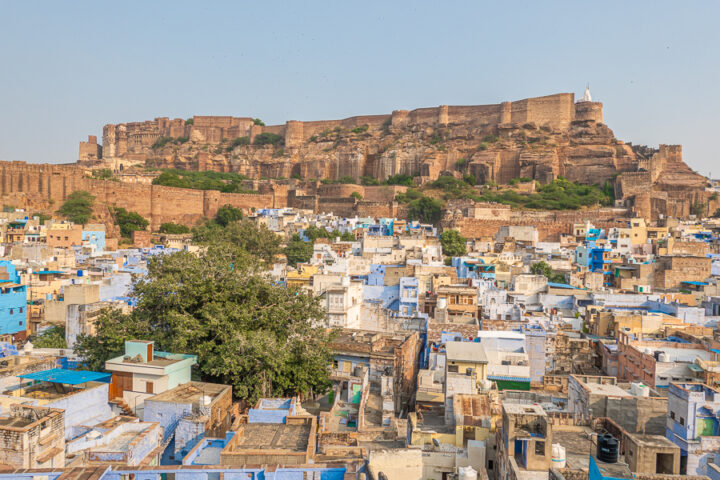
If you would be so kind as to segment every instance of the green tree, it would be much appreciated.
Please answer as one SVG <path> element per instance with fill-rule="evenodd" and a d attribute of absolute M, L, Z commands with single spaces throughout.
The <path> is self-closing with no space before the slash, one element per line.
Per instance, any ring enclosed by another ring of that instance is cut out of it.
<path fill-rule="evenodd" d="M 91 219 L 95 197 L 86 191 L 80 190 L 70 194 L 62 205 L 56 212 L 74 223 L 79 224 L 85 224 Z"/>
<path fill-rule="evenodd" d="M 385 182 L 388 185 L 398 185 L 411 187 L 414 185 L 412 176 L 404 174 L 397 174 L 395 175 L 389 176 Z"/>
<path fill-rule="evenodd" d="M 323 323 L 325 314 L 317 299 L 298 290 L 274 285 L 260 271 L 254 258 L 236 246 L 224 241 L 212 244 L 199 255 L 186 252 L 157 256 L 150 260 L 146 277 L 135 285 L 134 293 L 139 303 L 130 315 L 113 314 L 113 322 L 100 320 L 96 337 L 80 336 L 77 351 L 90 367 L 96 367 L 120 351 L 121 341 L 133 338 L 154 339 L 159 350 L 196 355 L 202 380 L 232 385 L 235 396 L 253 403 L 260 397 L 293 395 L 325 392 L 330 385 L 328 366 L 332 358 L 328 345 L 331 334 L 323 328 L 314 326 Z"/>
<path fill-rule="evenodd" d="M 230 224 L 230 223 L 242 220 L 243 216 L 242 210 L 227 204 L 218 209 L 218 211 L 215 216 L 215 221 L 220 225 L 224 227 Z"/>
<path fill-rule="evenodd" d="M 31 342 L 35 348 L 53 348 L 60 349 L 67 348 L 67 344 L 65 338 L 65 327 L 60 325 L 50 327 L 41 333 L 30 338 Z"/>
<path fill-rule="evenodd" d="M 121 235 L 124 237 L 129 238 L 132 236 L 132 232 L 137 231 L 145 230 L 149 224 L 149 221 L 136 212 L 126 210 L 125 208 L 119 207 L 113 207 L 111 210 L 115 219 L 115 223 L 120 227 Z"/>
<path fill-rule="evenodd" d="M 240 221 L 231 222 L 224 227 L 213 221 L 197 227 L 193 231 L 193 239 L 200 244 L 208 246 L 219 243 L 228 243 L 246 252 L 259 258 L 267 265 L 273 262 L 276 255 L 281 252 L 281 238 L 264 225 L 259 226 L 247 218 Z"/>
<path fill-rule="evenodd" d="M 466 246 L 467 239 L 465 237 L 461 236 L 459 230 L 444 230 L 440 236 L 440 240 L 442 247 L 443 254 L 450 257 L 459 257 L 463 256 L 467 253 Z"/>
<path fill-rule="evenodd" d="M 561 283 L 565 283 L 565 275 L 561 273 L 554 272 L 550 266 L 544 261 L 540 261 L 531 265 L 530 272 L 535 275 L 541 275 L 545 276 L 548 280 L 548 282 Z"/>
<path fill-rule="evenodd" d="M 36 217 L 38 217 L 40 225 L 44 225 L 45 221 L 51 218 L 52 217 L 42 212 L 36 212 L 31 215 L 31 218 Z"/>
<path fill-rule="evenodd" d="M 190 232 L 190 228 L 185 225 L 179 224 L 172 222 L 167 222 L 160 225 L 159 231 L 160 233 L 171 234 L 185 234 Z"/>
<path fill-rule="evenodd" d="M 548 277 L 548 278 L 552 276 L 553 272 L 552 268 L 544 261 L 540 261 L 531 265 L 530 272 L 535 275 L 542 275 Z"/>
<path fill-rule="evenodd" d="M 353 191 L 349 196 L 359 201 L 363 199 L 363 195 L 356 191 Z"/>
<path fill-rule="evenodd" d="M 284 250 L 288 264 L 293 267 L 297 267 L 297 263 L 306 263 L 311 259 L 313 251 L 313 243 L 304 241 L 298 234 L 294 234 Z"/>
<path fill-rule="evenodd" d="M 371 176 L 361 176 L 360 181 L 361 179 L 361 184 L 367 186 L 371 186 L 380 185 L 380 181 L 375 178 Z"/>
<path fill-rule="evenodd" d="M 272 133 L 266 132 L 257 135 L 254 140 L 254 144 L 259 146 L 266 145 L 272 145 L 276 147 L 284 142 L 284 138 L 280 135 Z"/>
<path fill-rule="evenodd" d="M 428 197 L 424 196 L 418 199 L 412 200 L 409 204 L 408 217 L 412 220 L 418 220 L 422 222 L 436 224 L 440 219 L 443 205 L 441 201 Z"/>
<path fill-rule="evenodd" d="M 262 120 L 258 118 L 254 118 L 253 121 L 254 125 L 263 126 L 265 126 L 265 124 Z"/>

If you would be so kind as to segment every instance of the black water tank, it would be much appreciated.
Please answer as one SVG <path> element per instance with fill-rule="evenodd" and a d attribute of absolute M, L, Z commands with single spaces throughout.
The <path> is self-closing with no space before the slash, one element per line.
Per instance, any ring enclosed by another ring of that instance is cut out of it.
<path fill-rule="evenodd" d="M 606 463 L 615 463 L 618 461 L 619 443 L 617 439 L 612 435 L 608 434 L 599 435 L 597 441 L 597 450 L 596 455 L 599 460 Z"/>

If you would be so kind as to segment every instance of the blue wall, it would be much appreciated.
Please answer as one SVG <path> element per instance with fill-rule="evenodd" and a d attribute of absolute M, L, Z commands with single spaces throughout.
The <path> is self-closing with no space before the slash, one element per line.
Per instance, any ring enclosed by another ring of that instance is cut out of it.
<path fill-rule="evenodd" d="M 13 334 L 26 331 L 27 327 L 27 287 L 24 285 L 19 286 L 2 288 L 4 284 L 12 283 L 16 284 L 20 283 L 20 276 L 17 271 L 15 266 L 9 261 L 3 260 L 0 263 L 0 271 L 6 271 L 9 277 L 8 281 L 0 283 L 0 334 Z"/>

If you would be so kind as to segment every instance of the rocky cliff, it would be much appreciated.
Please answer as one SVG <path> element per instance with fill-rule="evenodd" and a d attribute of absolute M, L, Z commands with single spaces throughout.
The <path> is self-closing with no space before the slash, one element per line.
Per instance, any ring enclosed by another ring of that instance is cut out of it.
<path fill-rule="evenodd" d="M 396 174 L 410 175 L 420 184 L 436 179 L 440 175 L 473 175 L 478 183 L 507 183 L 514 178 L 524 177 L 547 183 L 559 176 L 585 184 L 615 183 L 617 197 L 646 217 L 656 217 L 660 214 L 683 216 L 688 214 L 694 204 L 706 202 L 705 179 L 683 163 L 680 146 L 661 146 L 658 150 L 634 147 L 615 138 L 611 129 L 602 122 L 602 103 L 586 101 L 575 102 L 573 94 L 558 94 L 493 105 L 475 106 L 444 106 L 406 111 L 395 111 L 388 115 L 363 116 L 333 121 L 307 122 L 289 121 L 284 125 L 266 126 L 252 118 L 196 116 L 189 120 L 161 118 L 150 121 L 104 126 L 102 147 L 93 136 L 81 143 L 79 163 L 84 166 L 103 166 L 118 170 L 131 165 L 146 165 L 195 170 L 211 170 L 241 173 L 251 178 L 352 179 L 358 182 L 364 176 L 382 180 Z"/>

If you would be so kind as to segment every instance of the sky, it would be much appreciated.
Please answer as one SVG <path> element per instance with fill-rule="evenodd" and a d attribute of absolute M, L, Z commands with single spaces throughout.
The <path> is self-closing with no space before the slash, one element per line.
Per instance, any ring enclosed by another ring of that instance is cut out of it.
<path fill-rule="evenodd" d="M 574 1 L 480 2 L 381 1 L 273 2 L 170 1 L 74 2 L 0 0 L 0 160 L 19 160 L 37 163 L 69 163 L 77 160 L 78 142 L 93 134 L 101 138 L 103 124 L 198 115 L 229 115 L 260 118 L 270 125 L 290 120 L 321 120 L 431 106 L 488 104 L 571 91 L 579 98 L 588 82 L 594 100 L 604 102 L 604 120 L 618 139 L 643 145 L 682 144 L 685 162 L 700 173 L 720 177 L 715 123 L 720 109 L 720 1 Z"/>

